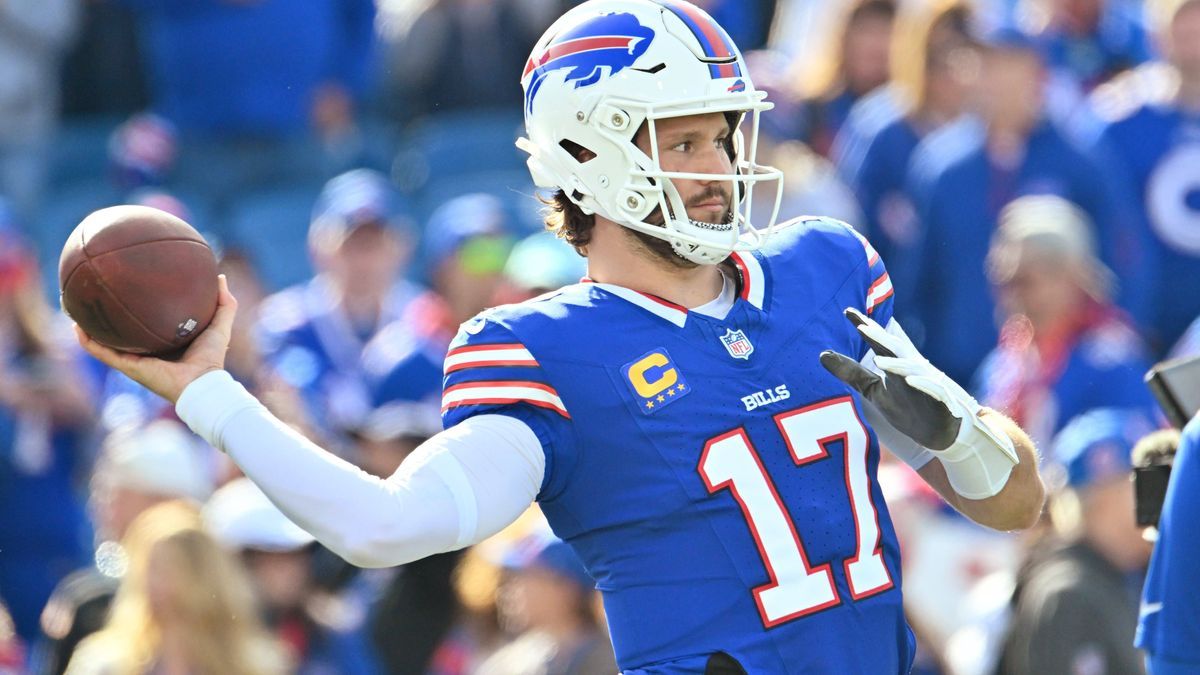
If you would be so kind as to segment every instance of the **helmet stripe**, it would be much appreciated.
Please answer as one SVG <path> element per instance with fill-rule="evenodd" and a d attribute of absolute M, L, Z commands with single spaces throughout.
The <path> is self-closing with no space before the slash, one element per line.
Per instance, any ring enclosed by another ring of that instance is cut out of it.
<path fill-rule="evenodd" d="M 699 9 L 689 3 L 670 0 L 658 0 L 659 4 L 671 11 L 683 21 L 693 33 L 708 57 L 717 58 L 735 58 L 735 53 L 732 43 L 724 29 Z M 740 64 L 735 60 L 730 63 L 710 64 L 710 73 L 713 79 L 742 76 Z"/>

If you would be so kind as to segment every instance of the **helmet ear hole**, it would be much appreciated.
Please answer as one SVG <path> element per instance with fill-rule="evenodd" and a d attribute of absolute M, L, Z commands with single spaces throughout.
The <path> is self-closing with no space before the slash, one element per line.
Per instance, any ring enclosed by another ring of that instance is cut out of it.
<path fill-rule="evenodd" d="M 584 164 L 592 160 L 597 156 L 595 152 L 576 142 L 569 139 L 562 139 L 558 144 L 579 163 Z"/>

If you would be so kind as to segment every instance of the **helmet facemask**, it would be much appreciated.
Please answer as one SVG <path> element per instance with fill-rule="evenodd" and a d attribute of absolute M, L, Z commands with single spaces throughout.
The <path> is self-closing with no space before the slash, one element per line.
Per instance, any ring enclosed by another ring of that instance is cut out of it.
<path fill-rule="evenodd" d="M 756 101 L 745 101 L 747 108 L 712 109 L 703 107 L 699 101 L 660 110 L 639 101 L 611 99 L 596 108 L 605 114 L 594 114 L 588 125 L 608 142 L 609 152 L 620 151 L 619 162 L 628 168 L 626 180 L 612 200 L 589 199 L 592 190 L 576 190 L 566 194 L 586 212 L 594 212 L 633 230 L 668 242 L 677 255 L 695 264 L 708 265 L 720 263 L 734 251 L 758 249 L 773 229 L 782 198 L 782 173 L 777 169 L 756 163 L 758 118 L 761 111 L 772 107 L 761 100 L 766 95 L 757 91 Z M 719 174 L 667 171 L 661 167 L 656 120 L 704 114 L 715 112 L 733 113 L 735 117 L 731 130 L 733 173 Z M 723 183 L 730 197 L 730 218 L 721 224 L 690 219 L 687 213 L 687 205 L 674 184 L 674 179 Z M 756 184 L 769 181 L 774 182 L 775 192 L 772 209 L 766 226 L 760 229 L 752 225 L 753 194 Z M 739 123 L 748 115 L 752 117 L 753 129 L 748 147 L 744 142 Z M 651 154 L 646 154 L 635 142 L 636 131 L 644 125 Z M 609 175 L 600 175 L 594 179 L 604 188 Z M 584 184 L 594 184 L 587 176 L 579 176 Z M 580 173 L 587 173 L 585 161 L 579 165 Z M 605 209 L 602 201 L 610 201 L 611 208 Z"/>
<path fill-rule="evenodd" d="M 558 188 L 586 214 L 597 214 L 632 230 L 667 242 L 679 257 L 696 264 L 717 264 L 735 251 L 757 249 L 773 229 L 782 198 L 782 172 L 757 163 L 759 115 L 774 106 L 752 84 L 739 53 L 726 34 L 709 16 L 687 3 L 663 0 L 592 0 L 571 11 L 550 28 L 532 52 L 523 81 L 526 91 L 526 128 L 530 137 L 517 142 L 529 155 L 528 165 L 537 186 Z M 751 123 L 750 143 L 744 144 L 739 124 L 731 124 L 733 155 L 729 173 L 712 174 L 663 170 L 656 126 L 663 119 L 718 113 Z M 689 219 L 686 204 L 673 181 L 695 181 L 723 184 L 730 195 L 730 220 L 720 224 Z M 766 180 L 776 183 L 772 208 L 762 227 L 754 227 L 752 209 L 755 187 Z M 635 135 L 644 126 L 650 143 L 639 148 Z"/>

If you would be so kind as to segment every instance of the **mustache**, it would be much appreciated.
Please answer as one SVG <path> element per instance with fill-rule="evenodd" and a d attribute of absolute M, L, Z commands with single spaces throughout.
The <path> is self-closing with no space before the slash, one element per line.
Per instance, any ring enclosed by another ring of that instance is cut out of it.
<path fill-rule="evenodd" d="M 727 208 L 731 200 L 731 195 L 722 185 L 712 185 L 688 201 L 686 205 L 689 208 L 697 206 L 705 202 L 719 197 L 724 203 Z"/>

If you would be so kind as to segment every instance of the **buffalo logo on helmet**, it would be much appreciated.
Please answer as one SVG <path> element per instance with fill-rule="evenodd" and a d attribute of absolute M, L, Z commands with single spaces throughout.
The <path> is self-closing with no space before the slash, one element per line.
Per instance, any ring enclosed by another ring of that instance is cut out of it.
<path fill-rule="evenodd" d="M 530 57 L 521 79 L 534 75 L 526 88 L 526 111 L 532 113 L 534 99 L 547 76 L 558 70 L 569 69 L 564 82 L 573 82 L 576 88 L 594 85 L 606 76 L 610 77 L 633 65 L 648 49 L 655 35 L 653 30 L 639 23 L 634 15 L 627 13 L 612 13 L 596 17 L 553 39 L 539 55 Z"/>

